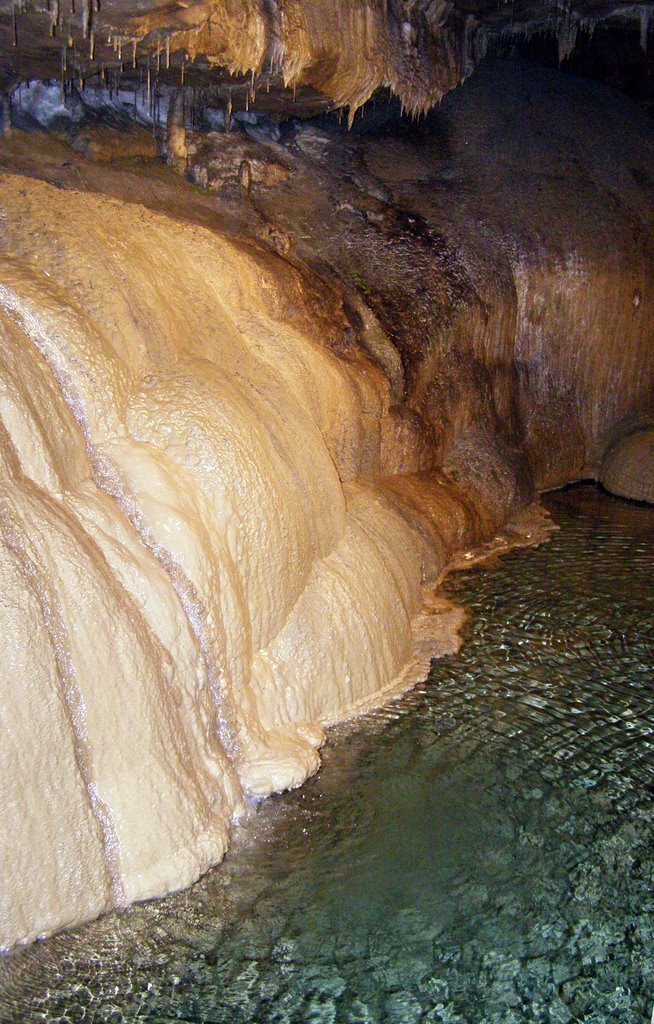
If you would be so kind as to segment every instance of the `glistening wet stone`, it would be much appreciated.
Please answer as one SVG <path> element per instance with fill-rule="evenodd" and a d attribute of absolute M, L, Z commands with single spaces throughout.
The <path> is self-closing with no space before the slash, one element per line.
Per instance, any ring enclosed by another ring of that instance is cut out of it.
<path fill-rule="evenodd" d="M 582 487 L 546 499 L 560 529 L 547 544 L 450 577 L 447 591 L 472 610 L 466 643 L 458 655 L 435 663 L 427 683 L 389 707 L 331 735 L 322 772 L 300 790 L 262 803 L 240 830 L 229 858 L 188 892 L 115 914 L 0 960 L 0 1018 L 4 1022 L 211 1022 L 215 1024 L 355 1024 L 592 1024 L 649 1022 L 654 1004 L 654 898 L 652 669 L 654 656 L 654 512 Z"/>

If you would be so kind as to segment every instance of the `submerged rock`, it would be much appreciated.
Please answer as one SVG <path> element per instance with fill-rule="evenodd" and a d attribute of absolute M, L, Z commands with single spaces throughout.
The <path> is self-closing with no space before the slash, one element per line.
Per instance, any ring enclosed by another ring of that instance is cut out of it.
<path fill-rule="evenodd" d="M 607 453 L 603 461 L 599 476 L 601 483 L 611 492 L 622 497 L 654 503 L 654 427 L 634 431 L 621 438 Z"/>

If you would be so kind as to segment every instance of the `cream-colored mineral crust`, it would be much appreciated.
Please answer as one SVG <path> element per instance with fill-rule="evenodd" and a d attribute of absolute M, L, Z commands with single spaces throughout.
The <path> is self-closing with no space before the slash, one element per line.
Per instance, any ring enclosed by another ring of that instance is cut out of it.
<path fill-rule="evenodd" d="M 388 405 L 388 385 L 370 363 L 345 362 L 270 312 L 274 276 L 246 250 L 207 231 L 114 200 L 58 191 L 43 183 L 7 175 L 1 180 L 0 376 L 2 704 L 0 945 L 8 947 L 127 903 L 187 885 L 225 853 L 229 822 L 250 794 L 258 796 L 298 784 L 317 768 L 323 726 L 374 702 L 416 666 L 411 623 L 419 608 L 424 542 L 374 486 L 349 483 L 379 444 L 381 418 Z"/>

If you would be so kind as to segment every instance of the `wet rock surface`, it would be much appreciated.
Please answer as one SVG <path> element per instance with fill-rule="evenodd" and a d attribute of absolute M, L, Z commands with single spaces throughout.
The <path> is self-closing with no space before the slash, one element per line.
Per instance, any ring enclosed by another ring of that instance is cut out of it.
<path fill-rule="evenodd" d="M 514 462 L 517 477 L 542 489 L 597 474 L 605 452 L 620 434 L 654 417 L 654 248 L 654 207 L 650 167 L 654 158 L 654 130 L 650 119 L 616 91 L 522 63 L 488 60 L 426 120 L 416 125 L 399 117 L 392 104 L 373 102 L 359 114 L 350 133 L 331 116 L 308 122 L 295 119 L 281 126 L 278 139 L 265 139 L 246 124 L 236 135 L 189 133 L 187 174 L 245 219 L 254 234 L 354 291 L 373 312 L 402 361 L 402 377 L 396 390 L 394 437 L 405 442 L 404 472 L 446 465 L 461 471 L 472 447 L 491 461 Z M 244 160 L 253 170 L 247 193 L 240 187 L 237 171 Z"/>

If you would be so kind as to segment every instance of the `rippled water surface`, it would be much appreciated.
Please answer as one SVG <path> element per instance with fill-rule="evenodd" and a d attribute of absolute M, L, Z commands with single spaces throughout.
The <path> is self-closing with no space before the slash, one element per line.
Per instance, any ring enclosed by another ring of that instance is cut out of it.
<path fill-rule="evenodd" d="M 335 730 L 321 773 L 300 790 L 265 802 L 243 827 L 228 860 L 188 892 L 128 910 L 0 960 L 0 1019 L 4 1021 L 183 1021 L 222 1024 L 334 1022 L 483 1024 L 649 1022 L 654 1004 L 654 769 L 652 719 L 654 640 L 654 513 L 584 487 L 551 496 L 546 502 L 561 529 L 539 550 L 517 551 L 497 562 L 450 577 L 447 590 L 472 610 L 466 643 L 458 655 L 436 663 L 425 686 L 348 730 Z"/>

